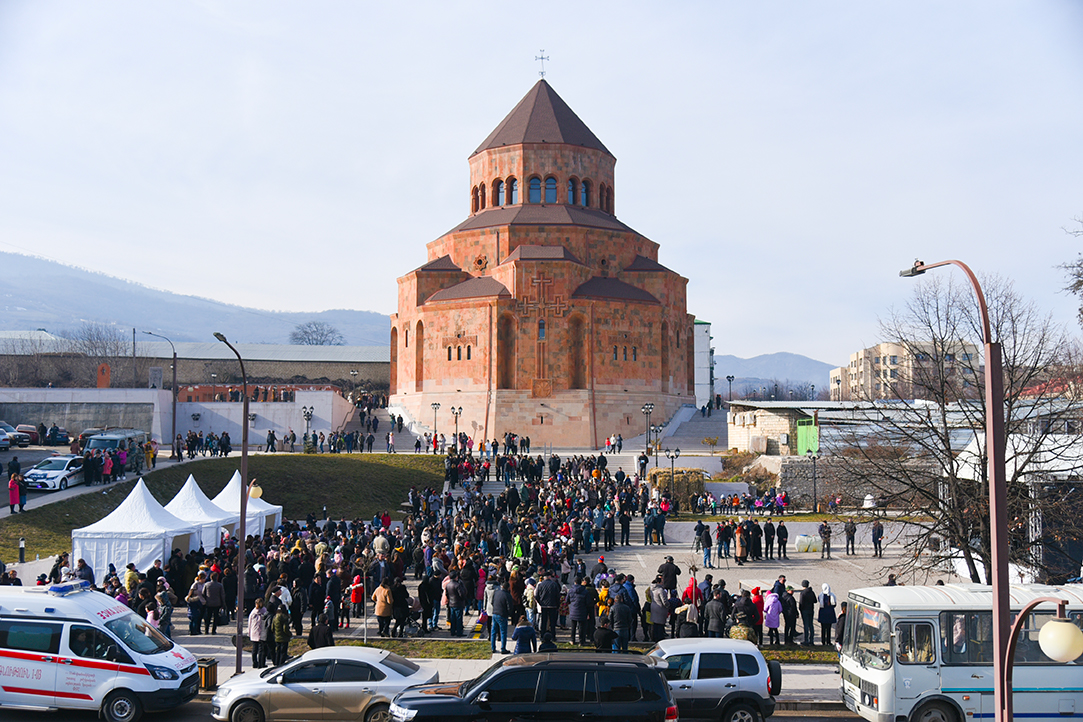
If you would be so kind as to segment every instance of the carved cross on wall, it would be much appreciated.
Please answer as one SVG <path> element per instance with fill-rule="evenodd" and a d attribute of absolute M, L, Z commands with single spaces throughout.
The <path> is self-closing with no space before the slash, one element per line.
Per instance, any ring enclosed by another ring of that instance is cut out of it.
<path fill-rule="evenodd" d="M 530 280 L 534 290 L 532 297 L 524 298 L 518 302 L 518 310 L 523 318 L 533 315 L 534 311 L 538 311 L 538 315 L 544 318 L 550 315 L 557 317 L 565 316 L 569 308 L 562 295 L 556 295 L 550 303 L 548 299 L 549 287 L 553 284 L 553 280 L 541 274 Z"/>

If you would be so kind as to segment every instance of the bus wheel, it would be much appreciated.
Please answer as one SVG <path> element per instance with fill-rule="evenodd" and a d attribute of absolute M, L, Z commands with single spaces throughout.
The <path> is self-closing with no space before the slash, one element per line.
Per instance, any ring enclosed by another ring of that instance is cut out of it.
<path fill-rule="evenodd" d="M 109 695 L 106 699 L 102 709 L 102 715 L 109 722 L 136 722 L 142 715 L 141 705 L 135 694 L 127 690 L 119 690 Z"/>
<path fill-rule="evenodd" d="M 940 702 L 931 702 L 921 708 L 917 714 L 913 717 L 913 722 L 957 722 L 957 715 L 953 709 L 948 705 Z"/>

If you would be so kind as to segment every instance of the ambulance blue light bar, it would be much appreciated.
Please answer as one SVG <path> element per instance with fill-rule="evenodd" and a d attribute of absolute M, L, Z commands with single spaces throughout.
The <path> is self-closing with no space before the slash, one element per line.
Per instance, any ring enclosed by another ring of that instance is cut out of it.
<path fill-rule="evenodd" d="M 91 587 L 90 582 L 86 580 L 79 580 L 51 585 L 48 589 L 49 594 L 55 596 L 66 596 L 73 593 L 89 590 Z"/>

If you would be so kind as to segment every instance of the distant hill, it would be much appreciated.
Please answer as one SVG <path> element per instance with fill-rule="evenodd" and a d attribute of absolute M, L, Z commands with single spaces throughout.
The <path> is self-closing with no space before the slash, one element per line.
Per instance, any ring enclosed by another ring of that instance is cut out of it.
<path fill-rule="evenodd" d="M 132 282 L 38 258 L 10 253 L 0 253 L 0 266 L 4 269 L 0 292 L 0 306 L 3 310 L 2 328 L 8 330 L 32 330 L 42 328 L 54 334 L 78 327 L 85 322 L 113 324 L 129 333 L 131 328 L 162 333 L 174 341 L 210 341 L 215 331 L 221 331 L 232 341 L 243 343 L 288 343 L 288 336 L 296 325 L 308 321 L 322 321 L 334 326 L 344 335 L 346 345 L 368 346 L 389 344 L 389 317 L 373 312 L 339 309 L 313 313 L 278 312 L 241 307 L 212 300 L 160 291 Z"/>
<path fill-rule="evenodd" d="M 730 355 L 720 355 L 715 357 L 716 389 L 725 394 L 727 387 L 725 376 L 732 375 L 736 377 L 733 384 L 735 395 L 743 392 L 747 388 L 758 388 L 774 381 L 798 384 L 814 384 L 818 390 L 828 389 L 830 369 L 837 367 L 802 355 L 785 352 L 778 352 L 745 359 Z"/>

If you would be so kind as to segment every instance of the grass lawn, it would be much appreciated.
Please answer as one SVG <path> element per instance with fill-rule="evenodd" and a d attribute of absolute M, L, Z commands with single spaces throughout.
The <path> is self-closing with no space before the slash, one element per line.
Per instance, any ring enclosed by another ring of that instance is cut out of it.
<path fill-rule="evenodd" d="M 310 512 L 320 518 L 324 504 L 334 518 L 370 518 L 379 511 L 389 510 L 395 520 L 410 487 L 443 486 L 443 457 L 410 454 L 334 455 L 268 454 L 249 457 L 249 475 L 258 479 L 265 501 L 282 506 L 285 518 L 303 520 Z M 0 520 L 0 559 L 9 562 L 17 559 L 19 537 L 26 537 L 27 558 L 32 560 L 37 553 L 43 558 L 71 549 L 71 531 L 94 523 L 115 509 L 127 495 L 136 482 L 128 481 L 95 488 L 89 493 L 34 509 Z M 236 455 L 227 458 L 207 459 L 158 469 L 143 476 L 148 488 L 160 503 L 169 503 L 191 473 L 209 498 L 216 496 L 239 467 L 240 457 Z"/>

